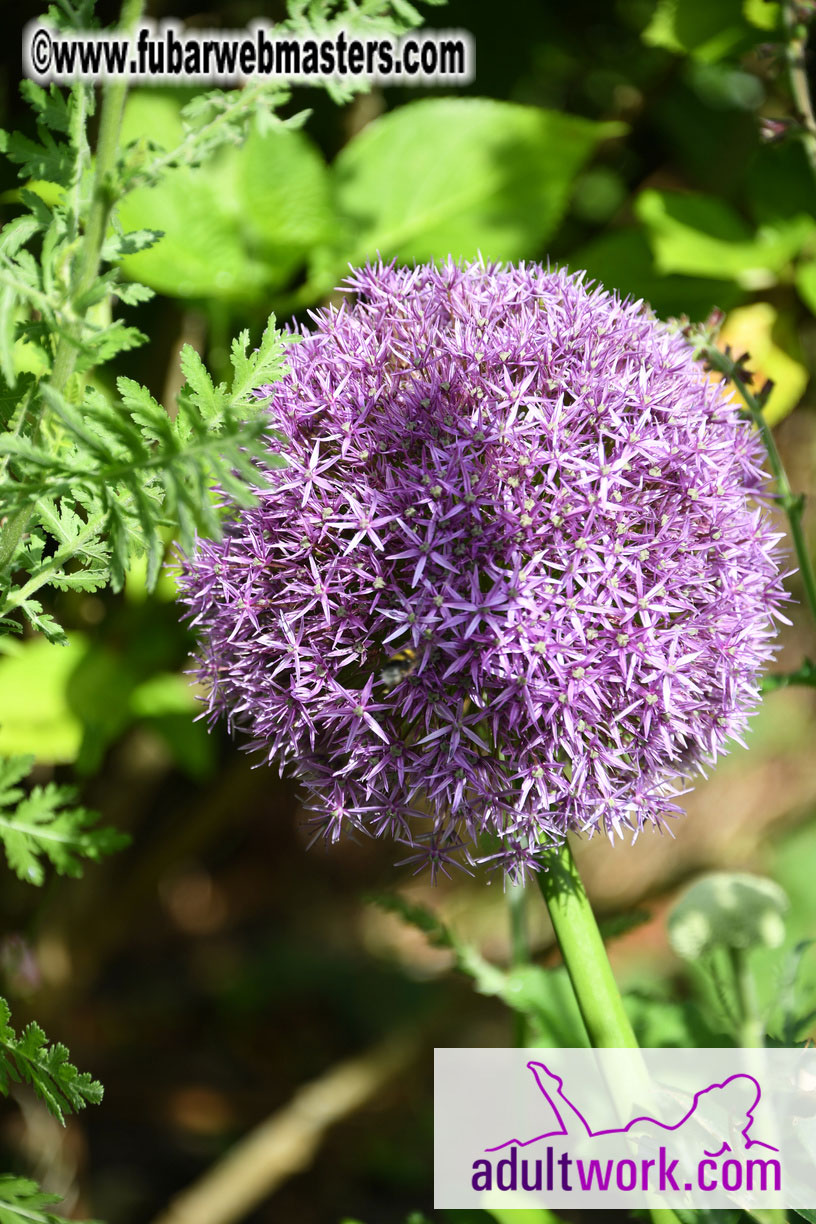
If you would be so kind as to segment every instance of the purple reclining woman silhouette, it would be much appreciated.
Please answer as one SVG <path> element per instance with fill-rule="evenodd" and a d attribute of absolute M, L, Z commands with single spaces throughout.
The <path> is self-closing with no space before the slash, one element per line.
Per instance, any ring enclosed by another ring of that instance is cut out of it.
<path fill-rule="evenodd" d="M 541 1133 L 528 1140 L 511 1139 L 486 1151 L 495 1151 L 514 1145 L 526 1147 L 540 1140 L 561 1136 L 577 1135 L 597 1139 L 610 1135 L 631 1134 L 642 1140 L 663 1137 L 668 1133 L 683 1131 L 682 1140 L 699 1143 L 705 1156 L 715 1158 L 728 1151 L 742 1151 L 756 1146 L 778 1152 L 776 1147 L 749 1136 L 754 1120 L 753 1114 L 761 1098 L 760 1084 L 753 1076 L 743 1073 L 734 1074 L 721 1083 L 712 1084 L 696 1093 L 690 1107 L 676 1122 L 666 1123 L 646 1115 L 637 1116 L 622 1127 L 595 1130 L 564 1092 L 563 1079 L 541 1062 L 531 1061 L 527 1063 L 558 1124 L 558 1128 Z"/>

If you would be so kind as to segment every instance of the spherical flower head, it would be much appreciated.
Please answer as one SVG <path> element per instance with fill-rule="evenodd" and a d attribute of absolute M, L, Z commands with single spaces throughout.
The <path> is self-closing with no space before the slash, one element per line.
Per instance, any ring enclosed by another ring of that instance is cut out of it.
<path fill-rule="evenodd" d="M 314 328 L 292 341 L 285 378 L 261 390 L 287 467 L 268 471 L 255 508 L 233 512 L 221 542 L 202 540 L 183 567 L 182 596 L 200 636 L 198 667 L 213 718 L 223 714 L 268 756 L 302 780 L 317 827 L 332 841 L 353 830 L 392 837 L 407 848 L 403 860 L 445 871 L 451 861 L 492 861 L 517 879 L 570 831 L 615 835 L 666 822 L 681 783 L 739 736 L 758 698 L 758 675 L 773 653 L 774 621 L 783 598 L 775 535 L 762 503 L 762 445 L 722 386 L 711 383 L 680 332 L 656 320 L 648 308 L 539 265 L 448 264 L 408 269 L 379 265 L 354 272 L 344 286 L 350 299 L 313 315 Z"/>

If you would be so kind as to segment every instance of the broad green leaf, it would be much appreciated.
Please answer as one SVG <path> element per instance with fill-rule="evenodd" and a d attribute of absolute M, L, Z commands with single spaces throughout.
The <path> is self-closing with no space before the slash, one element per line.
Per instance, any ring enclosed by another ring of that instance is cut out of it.
<path fill-rule="evenodd" d="M 76 758 L 82 738 L 82 724 L 70 707 L 66 693 L 69 678 L 85 654 L 87 643 L 80 634 L 71 634 L 63 648 L 56 649 L 42 637 L 22 642 L 6 640 L 6 656 L 0 659 L 0 755 L 31 754 L 38 762 L 52 764 L 73 762 Z"/>
<path fill-rule="evenodd" d="M 331 197 L 329 171 L 319 151 L 302 132 L 277 126 L 262 134 L 254 129 L 237 155 L 237 191 L 243 220 L 269 263 L 282 269 L 295 264 L 314 246 L 332 241 L 337 229 L 337 217 Z"/>
<path fill-rule="evenodd" d="M 123 117 L 119 143 L 124 147 L 136 141 L 144 144 L 148 141 L 166 151 L 176 148 L 183 138 L 183 126 L 181 116 L 181 108 L 176 91 L 171 88 L 148 89 L 142 88 L 129 91 Z"/>
<path fill-rule="evenodd" d="M 746 207 L 757 224 L 776 224 L 781 221 L 816 214 L 816 186 L 803 142 L 791 140 L 780 144 L 763 144 L 753 153 L 746 177 Z"/>
<path fill-rule="evenodd" d="M 716 306 L 727 310 L 744 298 L 744 291 L 733 283 L 706 277 L 697 277 L 662 274 L 655 266 L 654 257 L 642 229 L 628 228 L 607 232 L 569 257 L 570 270 L 586 269 L 590 279 L 597 280 L 609 290 L 617 290 L 621 295 L 646 300 L 660 318 L 686 314 L 693 320 L 704 320 Z"/>
<path fill-rule="evenodd" d="M 203 167 L 170 169 L 156 185 L 133 190 L 119 206 L 119 225 L 126 231 L 160 231 L 165 236 L 150 250 L 126 253 L 122 265 L 126 275 L 171 296 L 256 300 L 266 288 L 284 286 L 314 246 L 331 242 L 336 226 L 327 169 L 320 154 L 303 133 L 275 124 L 262 132 L 255 127 L 241 148 L 223 148 Z M 156 140 L 163 148 L 175 147 L 183 137 L 179 105 L 164 95 L 152 101 L 137 93 L 128 105 L 126 116 L 127 137 Z"/>
<path fill-rule="evenodd" d="M 725 1034 L 712 1028 L 699 1008 L 690 1000 L 675 1001 L 659 997 L 651 990 L 647 992 L 627 991 L 624 997 L 625 1008 L 640 1045 L 646 1048 L 680 1048 L 715 1047 L 734 1044 Z"/>
<path fill-rule="evenodd" d="M 345 248 L 338 254 L 354 263 L 379 254 L 403 260 L 477 256 L 510 260 L 537 253 L 558 225 L 568 202 L 572 181 L 601 140 L 622 134 L 624 127 L 616 123 L 597 123 L 570 115 L 486 99 L 441 98 L 410 103 L 372 122 L 341 151 L 333 166 L 339 206 L 345 215 L 348 231 Z"/>
<path fill-rule="evenodd" d="M 799 265 L 796 272 L 795 283 L 800 296 L 811 312 L 816 316 L 816 261 L 809 261 Z"/>
<path fill-rule="evenodd" d="M 776 948 L 783 943 L 785 932 L 785 916 L 789 907 L 789 901 L 783 889 L 772 880 L 744 873 L 728 872 L 711 872 L 702 876 L 684 891 L 670 912 L 668 919 L 669 940 L 676 955 L 690 961 L 698 961 L 716 948 L 747 949 L 757 946 Z"/>
<path fill-rule="evenodd" d="M 751 44 L 756 38 L 744 16 L 744 0 L 658 0 L 651 18 L 642 35 L 643 41 L 651 46 L 663 48 L 677 54 L 688 54 L 706 62 L 714 62 Z"/>
<path fill-rule="evenodd" d="M 763 30 L 777 30 L 780 24 L 781 16 L 781 5 L 770 0 L 743 0 L 743 12 L 747 21 L 752 25 Z"/>
<path fill-rule="evenodd" d="M 173 714 L 190 714 L 198 708 L 194 690 L 187 676 L 176 673 L 162 672 L 151 677 L 133 689 L 129 701 L 129 710 L 134 718 L 150 718 Z"/>
<path fill-rule="evenodd" d="M 638 197 L 635 207 L 637 215 L 646 228 L 658 271 L 733 280 L 746 289 L 756 290 L 774 285 L 778 276 L 816 231 L 816 221 L 804 215 L 760 227 L 754 232 L 728 204 L 712 196 L 645 190 Z"/>
<path fill-rule="evenodd" d="M 119 220 L 125 230 L 151 229 L 162 232 L 164 237 L 152 248 L 123 258 L 121 266 L 126 276 L 167 295 L 190 298 L 213 297 L 237 300 L 252 300 L 259 297 L 267 278 L 263 266 L 251 255 L 243 238 L 235 204 L 235 154 L 233 150 L 223 150 L 206 170 L 177 169 L 170 171 L 159 184 L 132 191 L 119 205 Z"/>

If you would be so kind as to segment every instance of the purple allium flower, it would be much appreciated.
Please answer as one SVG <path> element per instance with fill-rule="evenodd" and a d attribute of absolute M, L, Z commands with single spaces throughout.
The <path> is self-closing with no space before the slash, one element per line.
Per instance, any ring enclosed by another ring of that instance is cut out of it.
<path fill-rule="evenodd" d="M 408 847 L 404 860 L 444 870 L 451 860 L 494 861 L 515 877 L 539 866 L 541 851 L 571 830 L 615 834 L 661 823 L 676 810 L 677 785 L 739 736 L 758 697 L 758 674 L 773 652 L 773 620 L 784 597 L 778 570 L 778 540 L 762 506 L 762 447 L 725 392 L 693 360 L 688 342 L 643 307 L 541 266 L 460 265 L 403 269 L 380 265 L 353 273 L 346 285 L 352 303 L 322 311 L 289 351 L 289 371 L 280 383 L 261 389 L 289 466 L 271 471 L 256 508 L 234 513 L 221 543 L 202 540 L 182 573 L 182 596 L 200 636 L 199 674 L 209 692 L 209 708 L 303 782 L 319 828 L 332 842 L 349 829 L 390 836 Z"/>

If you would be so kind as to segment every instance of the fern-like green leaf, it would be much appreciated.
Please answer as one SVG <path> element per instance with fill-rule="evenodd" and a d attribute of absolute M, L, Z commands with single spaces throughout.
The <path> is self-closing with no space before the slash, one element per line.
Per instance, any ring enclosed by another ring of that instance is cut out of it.
<path fill-rule="evenodd" d="M 53 784 L 33 787 L 27 795 L 18 785 L 31 769 L 34 757 L 18 756 L 0 763 L 0 835 L 9 865 L 22 880 L 37 885 L 43 882 L 45 874 L 43 860 L 48 860 L 60 874 L 76 877 L 82 874 L 83 858 L 95 861 L 124 847 L 129 842 L 127 836 L 111 828 L 94 828 L 98 815 L 84 808 L 67 806 L 75 799 L 75 788 Z"/>
<path fill-rule="evenodd" d="M 55 1118 L 64 1123 L 65 1114 L 78 1111 L 87 1105 L 100 1103 L 103 1095 L 102 1085 L 86 1072 L 80 1072 L 69 1060 L 69 1051 L 60 1043 L 49 1044 L 44 1031 L 33 1021 L 18 1036 L 10 1022 L 10 1009 L 5 999 L 0 998 L 0 1092 L 8 1096 L 11 1084 L 23 1082 L 29 1084 Z"/>
<path fill-rule="evenodd" d="M 9 1174 L 0 1174 L 0 1224 L 66 1224 L 65 1217 L 56 1215 L 49 1209 L 61 1201 L 59 1196 L 43 1192 L 34 1181 Z M 94 1224 L 90 1220 L 83 1224 Z"/>

